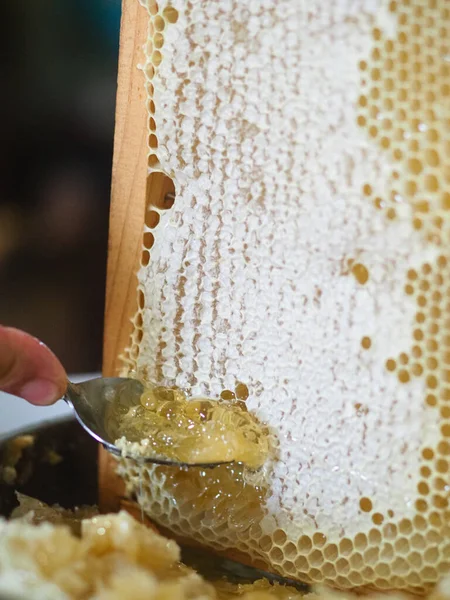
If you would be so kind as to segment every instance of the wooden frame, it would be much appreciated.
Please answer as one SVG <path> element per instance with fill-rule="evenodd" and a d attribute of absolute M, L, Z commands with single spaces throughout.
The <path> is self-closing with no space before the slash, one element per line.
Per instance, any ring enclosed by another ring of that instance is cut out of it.
<path fill-rule="evenodd" d="M 137 0 L 123 0 L 122 7 L 115 133 L 110 218 L 105 316 L 103 371 L 104 376 L 116 376 L 120 368 L 119 357 L 128 345 L 132 328 L 130 320 L 137 309 L 137 284 L 136 273 L 138 269 L 142 250 L 142 235 L 145 213 L 148 164 L 148 115 L 146 105 L 145 75 L 136 65 L 143 65 L 145 60 L 143 48 L 146 41 L 149 21 L 148 12 Z M 99 458 L 99 500 L 102 511 L 113 511 L 120 508 L 123 491 L 123 484 L 114 471 L 115 461 L 102 449 Z"/>

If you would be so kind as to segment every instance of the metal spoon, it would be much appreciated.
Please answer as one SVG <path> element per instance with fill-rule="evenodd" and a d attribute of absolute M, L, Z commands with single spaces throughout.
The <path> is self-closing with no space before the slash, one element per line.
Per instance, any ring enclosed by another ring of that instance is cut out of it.
<path fill-rule="evenodd" d="M 137 456 L 126 456 L 114 443 L 117 438 L 112 431 L 110 423 L 113 419 L 114 404 L 118 398 L 125 398 L 129 407 L 140 405 L 140 398 L 144 390 L 143 384 L 132 378 L 116 378 L 97 378 L 76 384 L 68 382 L 67 390 L 63 398 L 74 411 L 77 419 L 85 430 L 111 453 L 124 458 L 129 458 L 138 462 L 185 467 L 192 467 L 211 468 L 223 464 L 229 464 L 229 461 L 206 463 L 192 463 L 180 462 L 175 460 L 156 457 Z"/>

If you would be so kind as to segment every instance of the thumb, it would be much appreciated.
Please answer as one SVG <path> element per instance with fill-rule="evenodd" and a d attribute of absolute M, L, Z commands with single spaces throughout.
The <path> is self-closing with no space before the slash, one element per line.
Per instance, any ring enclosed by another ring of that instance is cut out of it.
<path fill-rule="evenodd" d="M 0 390 L 23 398 L 33 404 L 42 405 L 52 404 L 64 394 L 67 384 L 66 374 L 62 365 L 53 353 L 41 342 L 35 338 L 17 329 L 0 326 Z"/>

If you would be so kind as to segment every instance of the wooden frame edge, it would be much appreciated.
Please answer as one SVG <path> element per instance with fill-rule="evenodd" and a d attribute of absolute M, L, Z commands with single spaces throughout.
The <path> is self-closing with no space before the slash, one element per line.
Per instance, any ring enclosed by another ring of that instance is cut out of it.
<path fill-rule="evenodd" d="M 145 64 L 144 46 L 147 40 L 149 16 L 145 8 L 136 0 L 123 0 L 122 5 L 114 145 L 109 234 L 104 337 L 103 376 L 116 376 L 120 369 L 120 356 L 128 345 L 132 329 L 131 319 L 137 308 L 137 284 L 136 273 L 139 267 L 142 248 L 142 235 L 145 215 L 148 162 L 148 116 L 144 73 L 136 66 Z M 99 509 L 106 512 L 120 509 L 120 499 L 123 495 L 123 483 L 115 472 L 115 460 L 101 448 L 99 458 Z"/>

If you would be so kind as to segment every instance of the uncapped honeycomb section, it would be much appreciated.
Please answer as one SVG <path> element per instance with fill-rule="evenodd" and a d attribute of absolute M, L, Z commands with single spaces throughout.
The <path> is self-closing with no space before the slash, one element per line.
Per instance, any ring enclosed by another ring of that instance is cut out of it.
<path fill-rule="evenodd" d="M 173 187 L 165 194 L 150 194 L 145 223 L 135 328 L 123 371 L 166 385 L 175 385 L 192 395 L 242 400 L 271 430 L 278 457 L 254 473 L 239 465 L 185 471 L 172 467 L 142 468 L 123 460 L 118 469 L 147 514 L 178 535 L 223 551 L 240 551 L 268 569 L 286 577 L 348 589 L 402 590 L 425 595 L 450 569 L 449 487 L 450 443 L 450 8 L 445 0 L 327 2 L 312 0 L 307 6 L 297 0 L 148 2 L 150 31 L 145 69 L 149 96 L 149 181 L 157 176 Z"/>

